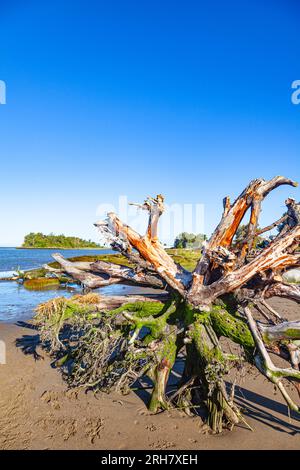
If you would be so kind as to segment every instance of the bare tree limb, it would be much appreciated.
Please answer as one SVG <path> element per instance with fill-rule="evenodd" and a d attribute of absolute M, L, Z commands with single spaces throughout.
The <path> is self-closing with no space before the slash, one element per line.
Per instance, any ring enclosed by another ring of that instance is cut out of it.
<path fill-rule="evenodd" d="M 257 326 L 253 318 L 249 307 L 245 307 L 245 312 L 251 332 L 259 352 L 259 355 L 255 355 L 255 361 L 257 366 L 266 377 L 272 382 L 277 385 L 283 397 L 287 403 L 290 409 L 295 411 L 299 411 L 299 408 L 297 404 L 296 405 L 285 389 L 280 379 L 285 377 L 286 378 L 293 378 L 300 379 L 300 372 L 290 368 L 286 369 L 275 367 L 271 359 L 262 340 L 258 331 Z"/>

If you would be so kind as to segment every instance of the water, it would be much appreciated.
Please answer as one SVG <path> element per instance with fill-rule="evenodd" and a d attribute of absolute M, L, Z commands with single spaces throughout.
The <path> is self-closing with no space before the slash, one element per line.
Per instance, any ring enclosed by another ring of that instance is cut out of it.
<path fill-rule="evenodd" d="M 31 291 L 27 290 L 16 282 L 8 281 L 0 281 L 0 321 L 10 322 L 23 321 L 27 320 L 33 316 L 35 307 L 40 303 L 44 302 L 54 297 L 63 296 L 69 297 L 72 292 L 65 289 L 61 289 L 41 291 Z"/>
<path fill-rule="evenodd" d="M 33 316 L 35 307 L 39 304 L 55 297 L 64 296 L 68 297 L 81 290 L 77 285 L 69 289 L 57 288 L 44 291 L 28 291 L 16 282 L 12 281 L 0 281 L 0 321 L 10 322 L 23 321 L 27 320 Z M 18 269 L 25 270 L 39 267 L 43 264 L 50 262 L 52 260 L 51 253 L 61 251 L 65 257 L 70 257 L 86 255 L 95 255 L 112 253 L 112 250 L 47 250 L 20 250 L 13 248 L 0 248 L 0 277 L 13 272 Z M 133 292 L 133 288 L 119 285 L 112 285 L 100 289 L 102 294 L 113 295 L 122 295 Z"/>
<path fill-rule="evenodd" d="M 112 253 L 112 250 L 76 250 L 42 249 L 38 249 L 34 250 L 30 249 L 2 248 L 0 248 L 0 274 L 5 275 L 2 273 L 12 272 L 19 269 L 22 270 L 27 270 L 40 267 L 44 264 L 53 261 L 51 255 L 54 253 L 61 252 L 64 256 L 69 258 L 71 257 L 87 255 L 95 255 Z"/>

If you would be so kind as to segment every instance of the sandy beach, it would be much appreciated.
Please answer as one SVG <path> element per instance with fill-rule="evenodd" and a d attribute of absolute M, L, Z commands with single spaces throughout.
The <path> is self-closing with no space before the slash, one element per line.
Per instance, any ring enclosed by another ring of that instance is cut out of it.
<path fill-rule="evenodd" d="M 201 429 L 202 423 L 199 417 L 189 418 L 179 410 L 152 415 L 147 412 L 144 402 L 148 397 L 145 391 L 141 397 L 133 392 L 126 396 L 100 394 L 96 396 L 91 392 L 68 390 L 60 375 L 59 371 L 51 367 L 50 357 L 38 346 L 38 331 L 27 327 L 1 323 L 0 327 L 1 339 L 5 341 L 7 350 L 6 365 L 0 365 L 0 449 L 9 449 L 164 449 L 300 449 L 300 417 L 293 413 L 289 416 L 288 410 L 279 392 L 275 393 L 273 385 L 266 380 L 252 367 L 248 368 L 237 391 L 237 403 L 243 406 L 246 419 L 255 432 L 252 432 L 242 425 L 235 428 L 232 432 L 226 431 L 221 435 L 209 435 Z M 291 319 L 299 315 L 299 306 L 281 299 L 274 299 L 273 304 Z M 297 393 L 290 387 L 290 392 L 296 399 Z"/>
<path fill-rule="evenodd" d="M 132 468 L 140 464 L 203 465 L 203 455 L 213 461 L 217 450 L 268 450 L 278 461 L 277 450 L 300 450 L 300 134 L 299 1 L 127 1 L 0 1 L 1 68 L 0 73 L 0 216 L 0 456 L 28 458 L 39 456 L 47 465 L 57 452 L 74 459 L 81 453 L 85 467 L 91 454 L 94 465 L 121 464 L 123 456 L 133 454 L 136 459 L 122 463 Z M 159 459 L 165 454 L 198 458 Z M 248 459 L 233 456 L 241 468 Z M 155 459 L 144 459 L 155 452 Z"/>

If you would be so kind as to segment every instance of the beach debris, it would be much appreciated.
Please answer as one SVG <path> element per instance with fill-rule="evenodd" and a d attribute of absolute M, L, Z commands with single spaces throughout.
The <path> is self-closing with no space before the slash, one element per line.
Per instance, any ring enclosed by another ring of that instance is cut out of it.
<path fill-rule="evenodd" d="M 51 288 L 57 288 L 60 284 L 59 280 L 55 278 L 47 278 L 46 277 L 42 278 L 28 279 L 24 281 L 23 286 L 28 290 L 45 290 Z"/>
<path fill-rule="evenodd" d="M 122 222 L 116 214 L 109 213 L 106 219 L 95 224 L 114 250 L 119 251 L 128 261 L 128 265 L 116 264 L 107 261 L 71 262 L 58 253 L 53 255 L 63 273 L 81 283 L 85 290 L 121 283 L 125 284 L 151 287 L 157 291 L 151 298 L 138 296 L 96 296 L 92 294 L 65 299 L 56 299 L 40 306 L 36 317 L 44 344 L 57 359 L 63 357 L 61 369 L 70 386 L 107 392 L 116 390 L 125 394 L 133 387 L 142 389 L 142 379 L 152 380 L 153 387 L 148 407 L 153 414 L 175 407 L 192 416 L 203 416 L 205 428 L 216 434 L 241 423 L 251 429 L 235 401 L 235 382 L 229 392 L 225 381 L 231 368 L 242 369 L 244 363 L 252 364 L 277 387 L 290 409 L 300 412 L 299 405 L 294 401 L 284 383 L 289 381 L 297 385 L 300 381 L 299 358 L 300 320 L 289 322 L 267 302 L 269 298 L 279 296 L 300 302 L 300 286 L 286 282 L 288 271 L 300 265 L 299 243 L 300 239 L 299 205 L 292 197 L 286 200 L 286 213 L 274 223 L 259 229 L 259 217 L 263 200 L 272 191 L 282 185 L 297 187 L 296 183 L 280 175 L 268 181 L 261 178 L 252 181 L 232 204 L 228 196 L 223 200 L 223 213 L 219 224 L 203 248 L 195 268 L 191 271 L 172 258 L 158 239 L 159 221 L 164 212 L 164 198 L 161 194 L 136 205 L 150 214 L 146 233 L 141 235 Z M 279 233 L 258 249 L 255 245 L 255 239 L 276 227 Z M 184 364 L 176 386 L 178 391 L 167 392 L 169 378 L 178 377 L 178 372 L 170 374 L 179 362 Z M 234 354 L 223 351 L 222 336 L 239 346 L 239 352 Z M 291 361 L 287 368 L 277 366 L 270 357 L 271 352 Z M 246 214 L 250 212 L 250 219 L 240 237 L 236 236 Z M 256 317 L 258 310 L 263 317 L 263 323 Z M 166 449 L 172 445 L 166 442 Z"/>

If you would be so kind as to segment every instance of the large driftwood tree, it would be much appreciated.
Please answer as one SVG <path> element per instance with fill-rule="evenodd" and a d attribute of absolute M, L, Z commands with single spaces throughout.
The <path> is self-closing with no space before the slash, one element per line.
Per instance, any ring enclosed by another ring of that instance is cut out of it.
<path fill-rule="evenodd" d="M 297 251 L 300 239 L 300 205 L 290 198 L 286 200 L 287 212 L 277 222 L 263 229 L 258 228 L 261 205 L 265 197 L 273 190 L 282 185 L 296 186 L 295 182 L 278 175 L 270 181 L 259 179 L 253 180 L 233 203 L 226 196 L 221 220 L 205 247 L 194 271 L 190 272 L 175 262 L 158 240 L 158 223 L 164 211 L 164 198 L 160 194 L 155 198 L 148 198 L 139 207 L 149 212 L 149 221 L 146 233 L 143 237 L 121 221 L 115 213 L 109 213 L 106 220 L 95 224 L 112 246 L 129 260 L 129 267 L 101 261 L 89 263 L 68 261 L 58 254 L 53 256 L 64 273 L 79 281 L 88 289 L 119 283 L 147 286 L 166 291 L 152 299 L 140 297 L 111 297 L 107 299 L 103 296 L 94 308 L 98 313 L 94 315 L 93 340 L 90 332 L 84 333 L 90 340 L 81 345 L 74 357 L 82 368 L 75 367 L 76 383 L 86 383 L 79 378 L 82 372 L 87 385 L 108 389 L 118 385 L 131 384 L 144 374 L 151 378 L 154 385 L 148 408 L 153 412 L 167 408 L 175 402 L 189 413 L 201 404 L 206 406 L 208 424 L 214 432 L 221 432 L 223 426 L 231 427 L 244 419 L 225 385 L 224 378 L 236 356 L 223 352 L 219 339 L 224 336 L 241 346 L 245 354 L 245 360 L 256 365 L 260 372 L 276 385 L 291 409 L 299 411 L 299 407 L 292 399 L 284 386 L 284 379 L 291 381 L 298 387 L 300 355 L 297 341 L 300 337 L 300 321 L 288 322 L 268 304 L 269 297 L 280 296 L 300 301 L 300 286 L 287 284 L 282 276 L 285 271 L 300 264 L 300 255 Z M 174 366 L 178 354 L 183 352 L 185 359 L 185 367 L 178 390 L 171 398 L 166 396 L 166 388 L 170 372 Z M 281 229 L 269 245 L 262 250 L 253 250 L 256 237 L 279 225 Z M 250 220 L 244 240 L 235 243 L 235 235 L 247 211 L 250 211 Z M 271 361 L 270 350 L 289 357 L 291 367 L 279 368 Z M 255 307 L 264 314 L 265 322 L 257 322 L 253 314 Z M 38 314 L 46 313 L 42 306 Z M 69 316 L 65 314 L 60 326 Z M 56 328 L 57 342 L 61 342 Z M 91 351 L 98 346 L 96 355 Z"/>

